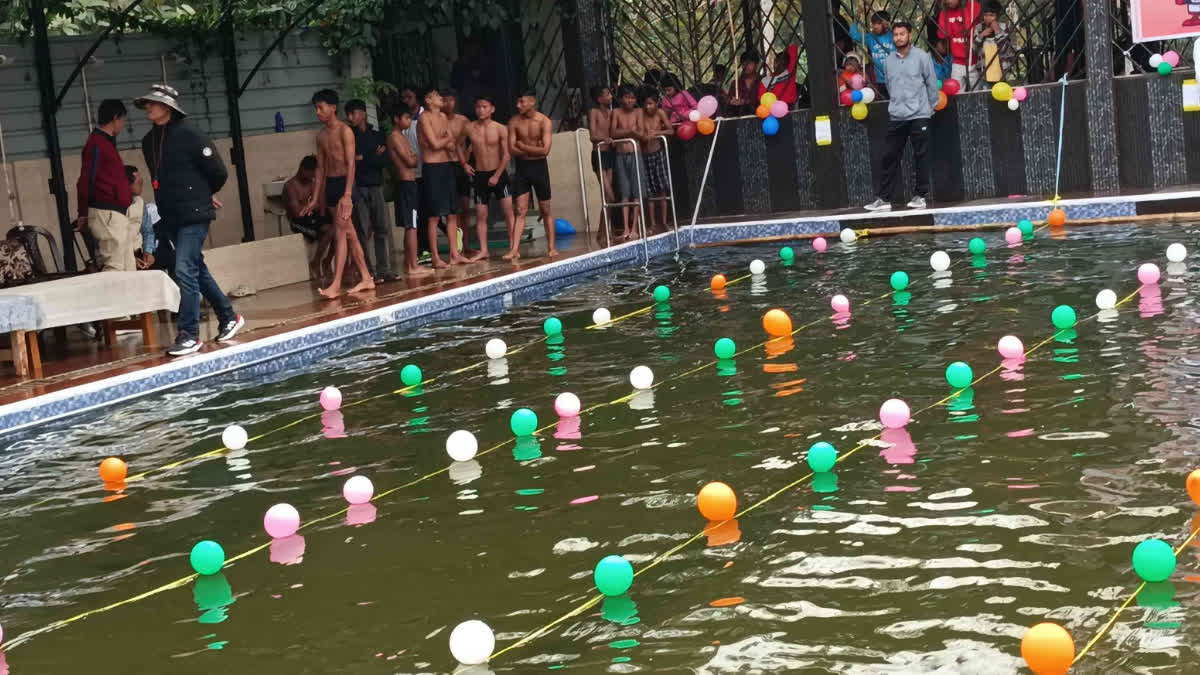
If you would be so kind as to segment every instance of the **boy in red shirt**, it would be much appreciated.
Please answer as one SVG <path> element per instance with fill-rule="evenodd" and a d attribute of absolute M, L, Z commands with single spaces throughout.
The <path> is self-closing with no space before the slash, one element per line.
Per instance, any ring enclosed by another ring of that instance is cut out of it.
<path fill-rule="evenodd" d="M 978 78 L 973 75 L 969 78 L 973 81 L 968 83 L 968 73 L 971 69 L 971 37 L 974 26 L 979 21 L 980 7 L 976 0 L 960 0 L 944 0 L 944 6 L 938 17 L 938 36 L 948 40 L 953 61 L 951 77 L 957 80 L 964 90 L 971 90 L 970 85 Z"/>
<path fill-rule="evenodd" d="M 792 44 L 787 47 L 786 52 L 780 52 L 776 54 L 773 72 L 764 80 L 760 81 L 758 92 L 759 99 L 768 91 L 774 93 L 777 99 L 786 103 L 790 109 L 795 107 L 798 96 L 798 91 L 795 75 L 798 59 L 798 45 Z"/>

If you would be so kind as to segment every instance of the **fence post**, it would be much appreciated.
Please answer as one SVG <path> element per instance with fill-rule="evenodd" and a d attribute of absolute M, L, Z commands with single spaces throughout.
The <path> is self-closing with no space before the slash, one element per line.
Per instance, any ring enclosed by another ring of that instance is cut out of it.
<path fill-rule="evenodd" d="M 62 162 L 62 155 L 57 128 L 55 91 L 46 17 L 43 0 L 28 0 L 29 17 L 33 25 L 34 39 L 34 55 L 38 81 L 40 106 L 51 175 L 49 189 L 54 196 L 59 223 L 60 242 L 63 249 L 63 262 L 67 271 L 76 271 L 75 234 L 70 215 Z"/>
<path fill-rule="evenodd" d="M 1088 150 L 1092 189 L 1098 191 L 1116 191 L 1119 187 L 1117 132 L 1115 121 L 1115 111 L 1111 30 L 1109 7 L 1111 0 L 1083 0 L 1087 83 L 1086 91 L 1089 146 Z"/>
<path fill-rule="evenodd" d="M 231 153 L 231 162 L 234 166 L 235 170 L 240 208 L 243 226 L 243 242 L 253 241 L 255 237 L 245 156 L 240 114 L 239 99 L 240 81 L 237 64 L 233 9 L 233 0 L 225 0 L 224 13 L 220 26 L 225 88 L 232 144 Z"/>
<path fill-rule="evenodd" d="M 609 85 L 610 66 L 607 58 L 612 46 L 606 43 L 607 39 L 604 28 L 606 20 L 601 13 L 609 11 L 608 0 L 572 0 L 568 4 L 569 12 L 559 12 L 563 22 L 566 63 L 568 71 L 568 82 L 570 86 L 578 86 L 584 99 L 585 111 L 591 101 L 586 101 L 588 88 L 593 85 Z"/>
<path fill-rule="evenodd" d="M 800 0 L 802 16 L 804 21 L 805 47 L 808 59 L 808 84 L 811 100 L 812 117 L 830 116 L 833 144 L 826 146 L 813 145 L 809 155 L 813 174 L 812 200 L 819 208 L 836 208 L 846 206 L 847 202 L 840 135 L 837 122 L 838 102 L 834 76 L 836 72 L 835 51 L 832 28 L 830 0 Z M 801 134 L 801 138 L 811 138 L 812 129 L 797 129 L 792 132 Z M 859 161 L 871 161 L 868 156 Z"/>

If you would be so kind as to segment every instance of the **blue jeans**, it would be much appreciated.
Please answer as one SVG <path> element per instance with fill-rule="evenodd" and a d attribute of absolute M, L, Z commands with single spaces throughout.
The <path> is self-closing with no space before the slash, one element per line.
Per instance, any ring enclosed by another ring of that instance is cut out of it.
<path fill-rule="evenodd" d="M 178 321 L 178 333 L 199 341 L 200 294 L 204 297 L 214 309 L 221 323 L 234 319 L 236 315 L 231 303 L 216 283 L 204 262 L 202 248 L 209 230 L 209 221 L 178 226 L 171 234 L 175 249 L 175 278 L 181 293 Z"/>

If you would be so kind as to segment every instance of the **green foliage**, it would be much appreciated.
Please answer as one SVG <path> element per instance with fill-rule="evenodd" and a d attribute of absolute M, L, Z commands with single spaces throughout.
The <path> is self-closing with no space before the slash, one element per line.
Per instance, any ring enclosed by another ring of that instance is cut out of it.
<path fill-rule="evenodd" d="M 367 77 L 348 78 L 345 88 L 345 99 L 360 99 L 369 104 L 378 104 L 382 98 L 394 96 L 399 93 L 396 87 L 388 82 Z"/>

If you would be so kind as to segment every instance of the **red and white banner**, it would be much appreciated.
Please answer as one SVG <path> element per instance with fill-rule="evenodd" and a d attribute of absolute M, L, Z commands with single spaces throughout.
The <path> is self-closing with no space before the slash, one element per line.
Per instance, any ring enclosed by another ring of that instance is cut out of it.
<path fill-rule="evenodd" d="M 1130 8 L 1134 42 L 1142 42 L 1166 39 L 1200 36 L 1200 0 L 1131 0 Z"/>

